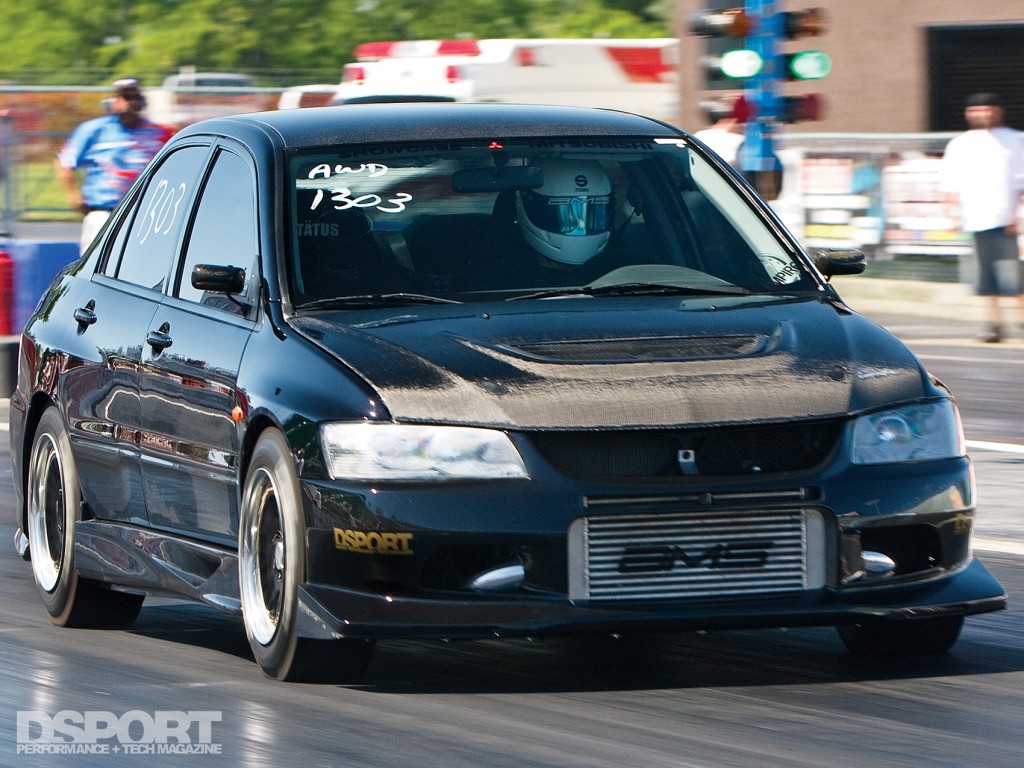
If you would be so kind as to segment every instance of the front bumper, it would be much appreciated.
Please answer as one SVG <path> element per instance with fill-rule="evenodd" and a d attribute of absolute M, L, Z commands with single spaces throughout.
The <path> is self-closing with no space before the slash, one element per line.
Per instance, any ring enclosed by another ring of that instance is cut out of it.
<path fill-rule="evenodd" d="M 581 633 L 827 625 L 859 622 L 867 618 L 900 620 L 976 614 L 1005 608 L 1006 592 L 980 561 L 972 557 L 970 543 L 975 501 L 968 458 L 871 468 L 840 466 L 816 473 L 722 479 L 696 478 L 661 484 L 580 483 L 536 474 L 527 482 L 451 484 L 442 491 L 428 486 L 368 489 L 305 478 L 308 529 L 303 634 L 313 637 L 461 637 L 534 636 Z M 657 526 L 664 517 L 680 521 L 651 547 L 645 538 L 618 537 L 614 559 L 596 589 L 590 544 L 575 533 L 584 520 L 592 530 Z M 522 580 L 490 591 L 471 587 L 477 574 L 498 571 L 510 563 L 522 566 Z M 896 567 L 889 573 L 872 572 L 865 562 L 878 552 L 892 558 Z M 792 538 L 803 568 L 793 573 L 779 557 Z M 739 587 L 722 590 L 717 585 L 736 577 Z M 644 583 L 644 570 L 653 571 L 654 590 Z M 639 573 L 641 587 L 620 586 Z M 678 586 L 660 587 L 687 572 Z M 771 517 L 779 521 L 779 529 L 760 522 Z M 777 566 L 790 581 L 779 585 Z M 701 580 L 716 585 L 704 591 Z"/>
<path fill-rule="evenodd" d="M 713 600 L 651 604 L 576 604 L 555 597 L 433 596 L 429 598 L 367 593 L 308 583 L 302 593 L 303 618 L 298 631 L 304 636 L 322 638 L 449 638 L 534 637 L 588 633 L 608 633 L 839 625 L 871 619 L 906 620 L 972 615 L 1006 608 L 1006 592 L 980 561 L 972 558 L 962 570 L 921 583 L 892 588 L 839 591 L 825 588 L 766 600 Z"/>

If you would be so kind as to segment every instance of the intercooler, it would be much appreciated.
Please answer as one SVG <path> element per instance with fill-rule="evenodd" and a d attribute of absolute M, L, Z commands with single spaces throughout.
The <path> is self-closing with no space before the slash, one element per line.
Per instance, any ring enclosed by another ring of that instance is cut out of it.
<path fill-rule="evenodd" d="M 595 515 L 577 519 L 570 528 L 568 545 L 570 600 L 607 601 L 680 600 L 715 598 L 770 596 L 820 587 L 824 584 L 824 524 L 821 514 L 813 509 L 796 508 L 763 510 Z"/>

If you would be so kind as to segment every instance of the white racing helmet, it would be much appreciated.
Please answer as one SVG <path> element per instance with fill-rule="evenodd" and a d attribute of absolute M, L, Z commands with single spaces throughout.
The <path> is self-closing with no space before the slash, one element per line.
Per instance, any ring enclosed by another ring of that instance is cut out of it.
<path fill-rule="evenodd" d="M 546 160 L 531 164 L 542 168 L 544 184 L 538 189 L 521 192 L 517 197 L 517 221 L 523 236 L 534 249 L 547 258 L 564 264 L 581 265 L 602 251 L 609 242 L 614 211 L 611 184 L 599 163 L 592 161 Z"/>

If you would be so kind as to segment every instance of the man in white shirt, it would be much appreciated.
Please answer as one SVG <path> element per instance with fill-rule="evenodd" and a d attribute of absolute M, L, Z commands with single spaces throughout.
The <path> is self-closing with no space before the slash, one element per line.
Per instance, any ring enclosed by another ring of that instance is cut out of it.
<path fill-rule="evenodd" d="M 1003 125 L 1003 109 L 996 94 L 980 93 L 968 98 L 964 112 L 969 130 L 950 141 L 944 153 L 942 190 L 948 194 L 950 206 L 957 206 L 962 230 L 972 233 L 976 257 L 975 292 L 989 299 L 989 329 L 982 339 L 988 342 L 1001 342 L 1006 334 L 1000 297 L 1016 297 L 1018 320 L 1024 321 L 1024 296 L 1022 292 L 1021 264 L 1018 243 L 1018 213 L 1024 194 L 1024 134 Z"/>
<path fill-rule="evenodd" d="M 733 115 L 731 105 L 714 102 L 705 102 L 701 106 L 712 125 L 708 128 L 696 131 L 693 135 L 704 143 L 731 165 L 735 165 L 740 147 L 745 140 L 743 123 Z"/>

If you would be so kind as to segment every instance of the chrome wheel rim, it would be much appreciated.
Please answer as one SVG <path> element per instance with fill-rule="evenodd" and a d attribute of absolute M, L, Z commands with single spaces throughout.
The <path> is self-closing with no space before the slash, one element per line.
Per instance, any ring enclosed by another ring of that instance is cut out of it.
<path fill-rule="evenodd" d="M 268 645 L 275 636 L 284 606 L 286 585 L 287 548 L 274 480 L 265 469 L 257 469 L 251 482 L 242 519 L 250 521 L 244 532 L 240 554 L 240 587 L 244 619 L 252 638 L 261 645 Z"/>
<path fill-rule="evenodd" d="M 32 458 L 28 506 L 28 525 L 32 567 L 36 582 L 44 591 L 51 592 L 56 588 L 64 563 L 67 515 L 62 461 L 53 436 L 47 432 L 37 440 Z"/>

